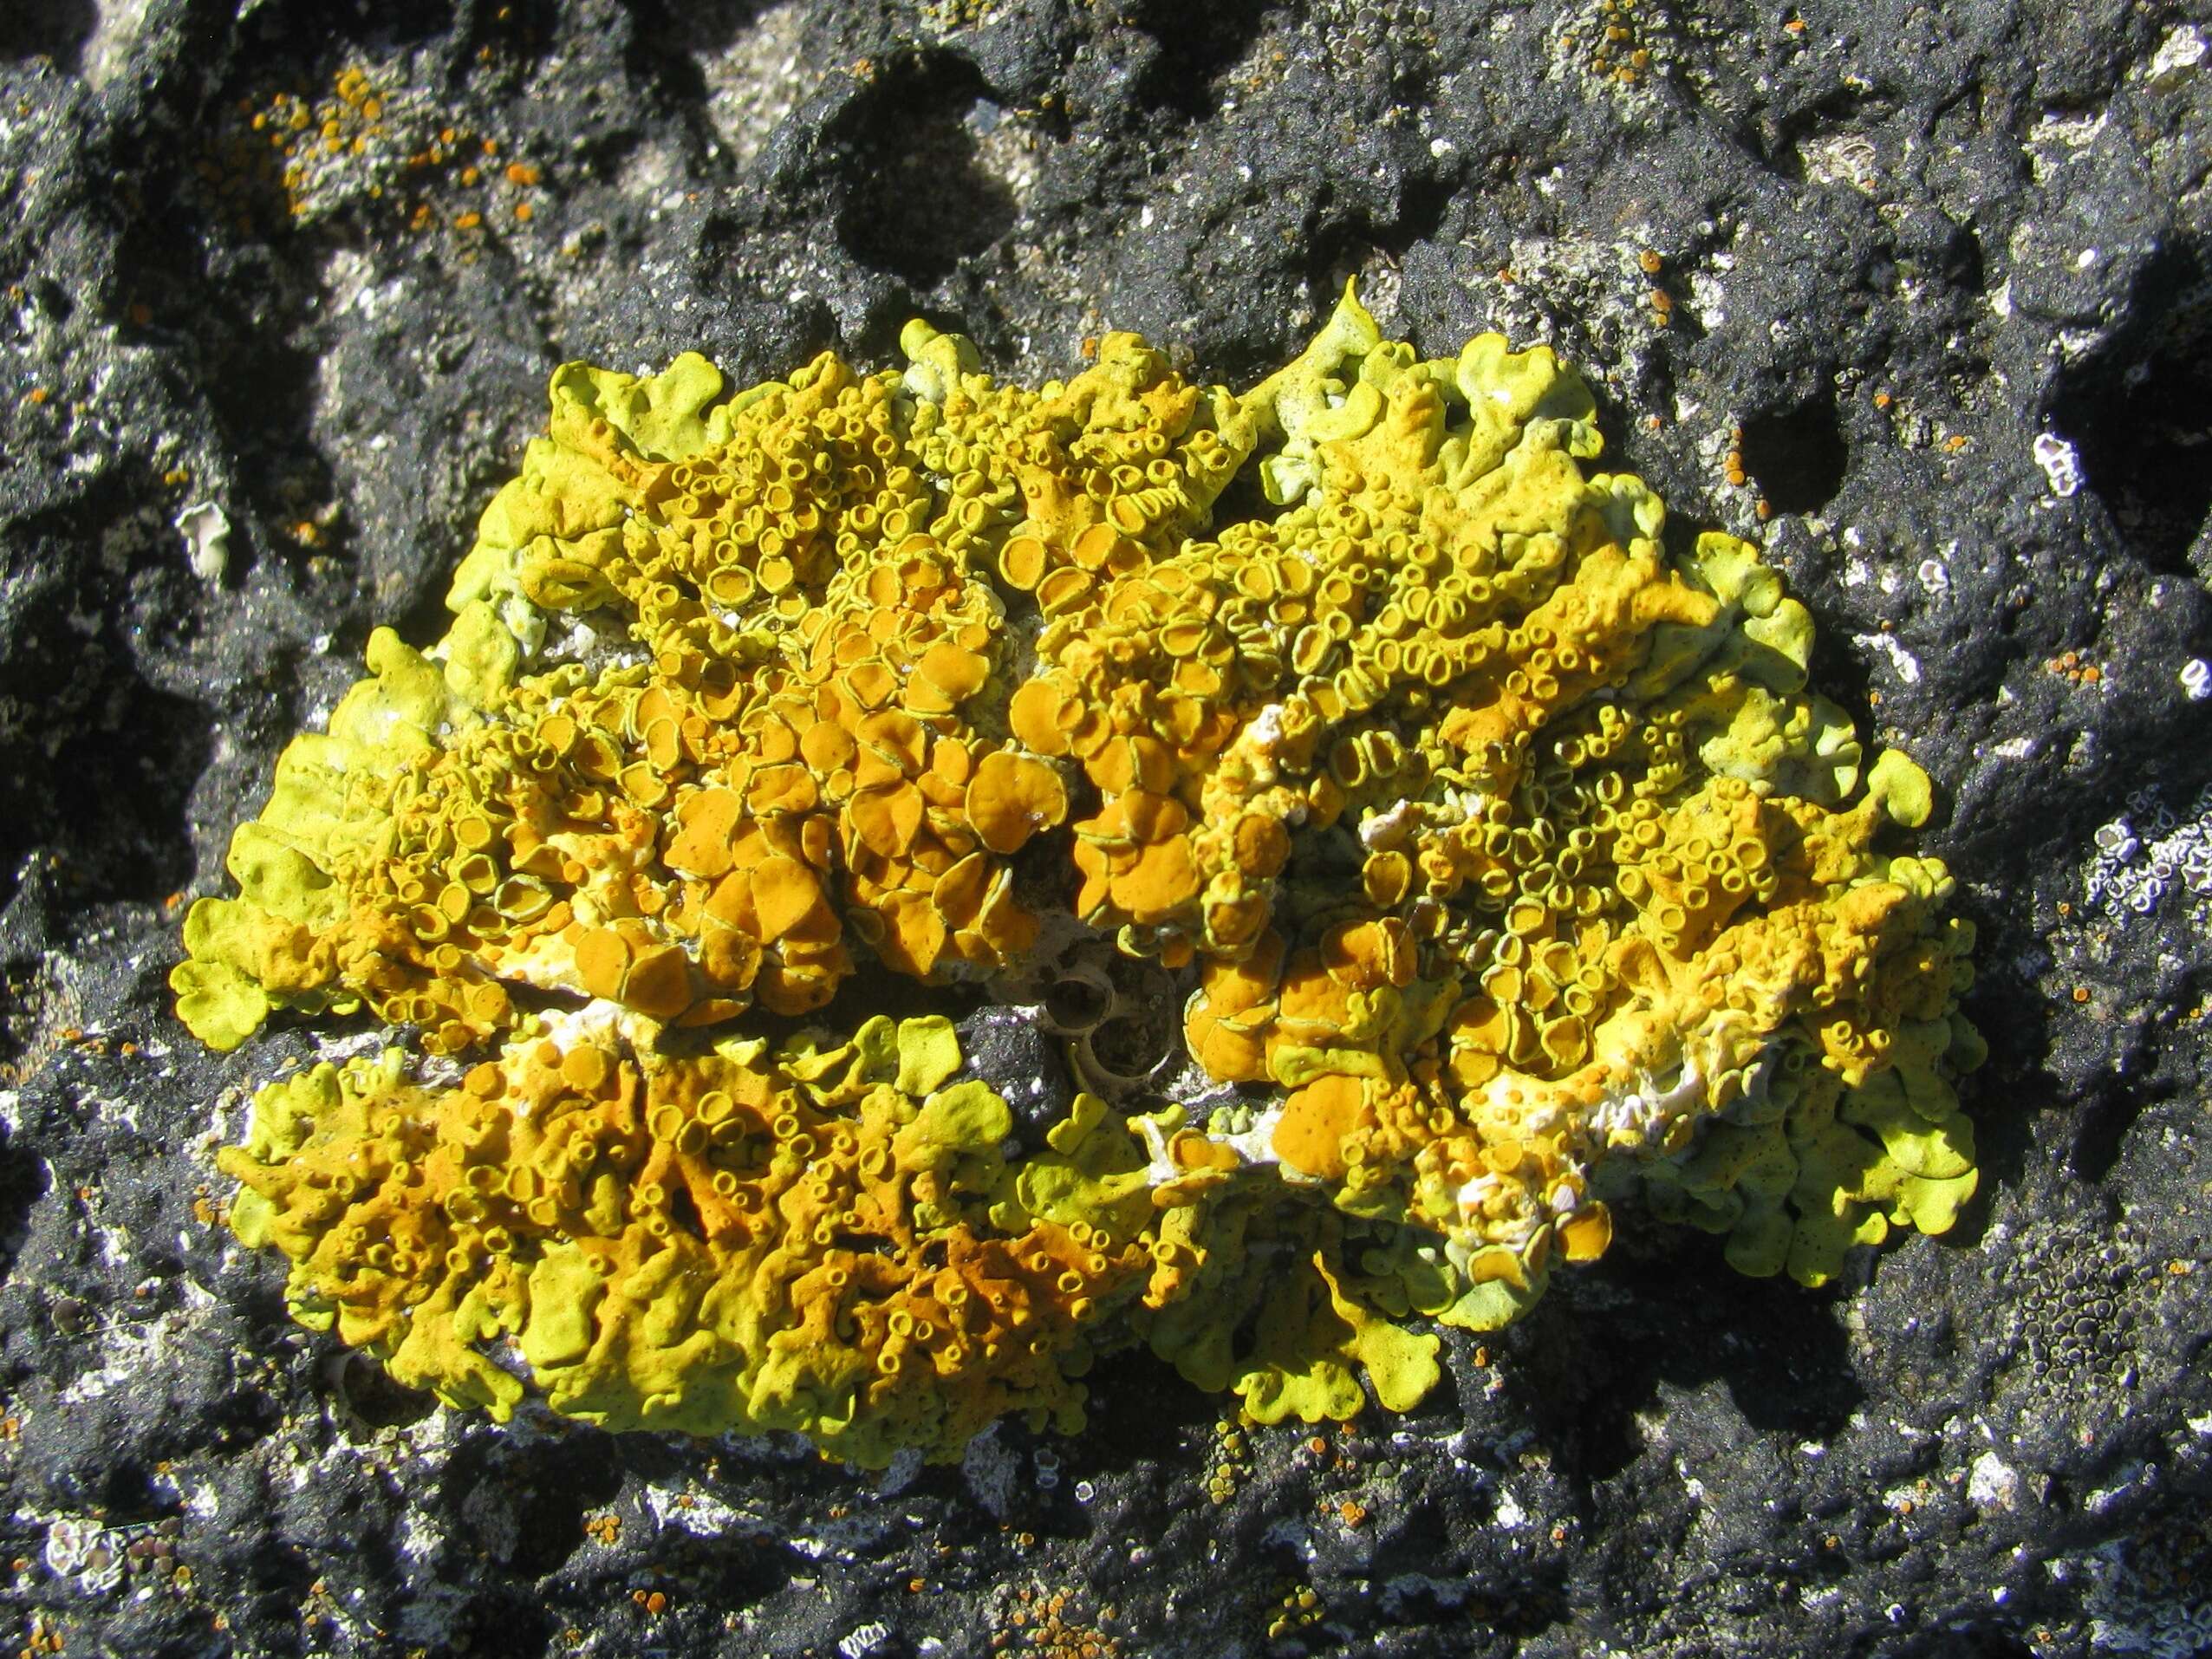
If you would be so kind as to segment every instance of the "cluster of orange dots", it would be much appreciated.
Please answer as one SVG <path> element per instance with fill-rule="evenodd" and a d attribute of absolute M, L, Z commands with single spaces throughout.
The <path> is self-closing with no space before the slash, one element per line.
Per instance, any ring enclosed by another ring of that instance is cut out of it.
<path fill-rule="evenodd" d="M 1731 427 L 1729 448 L 1723 460 L 1724 477 L 1731 487 L 1742 488 L 1749 483 L 1741 451 L 1743 430 L 1738 426 Z M 1762 496 L 1754 500 L 1753 510 L 1756 516 L 1762 522 L 1770 518 L 1773 511 L 1771 503 Z"/>
<path fill-rule="evenodd" d="M 540 169 L 521 160 L 500 161 L 500 143 L 447 125 L 422 138 L 397 133 L 389 98 L 361 68 L 350 66 L 335 75 L 329 94 L 315 101 L 290 92 L 279 92 L 261 105 L 244 98 L 237 107 L 246 128 L 244 144 L 233 144 L 225 154 L 204 158 L 197 169 L 244 232 L 254 230 L 250 188 L 272 179 L 283 189 L 289 214 L 296 220 L 309 211 L 319 169 L 343 157 L 368 159 L 403 144 L 408 145 L 400 166 L 413 185 L 400 205 L 410 229 L 420 231 L 443 221 L 464 234 L 482 229 L 488 208 L 479 202 L 445 216 L 428 199 L 427 186 L 439 182 L 472 191 L 497 179 L 519 192 L 542 183 Z M 536 213 L 531 201 L 514 199 L 509 210 L 514 221 L 526 224 Z M 366 192 L 374 200 L 385 198 L 385 184 L 371 181 Z"/>
<path fill-rule="evenodd" d="M 1360 1468 L 1359 1461 L 1344 1442 L 1331 1442 L 1324 1435 L 1314 1434 L 1304 1443 L 1304 1450 L 1330 1470 L 1340 1474 L 1350 1474 Z M 1324 1499 L 1321 1506 L 1325 1509 L 1336 1506 L 1333 1500 Z"/>
<path fill-rule="evenodd" d="M 1671 294 L 1655 281 L 1644 296 L 1650 311 L 1650 321 L 1653 328 L 1662 329 L 1669 326 L 1674 302 Z M 1663 258 L 1655 250 L 1646 249 L 1638 257 L 1639 267 L 1646 276 L 1656 279 L 1663 270 Z"/>
<path fill-rule="evenodd" d="M 1070 1595 L 1066 1590 L 1048 1591 L 1034 1585 L 1020 1589 L 1005 1617 L 1010 1630 L 993 1632 L 992 1648 L 1003 1652 L 1017 1633 L 1025 1647 L 1041 1659 L 1117 1659 L 1122 1650 L 1118 1640 L 1093 1626 L 1081 1623 L 1070 1616 Z M 1099 1613 L 1101 1620 L 1110 1619 L 1113 1610 L 1109 1607 Z"/>
<path fill-rule="evenodd" d="M 2079 653 L 2070 650 L 2047 660 L 2044 665 L 2046 672 L 2066 680 L 2077 686 L 2093 686 L 2101 683 L 2104 676 L 2099 667 L 2083 659 Z"/>
<path fill-rule="evenodd" d="M 1633 86 L 1642 80 L 1653 63 L 1654 55 L 1636 23 L 1636 0 L 1599 0 L 1599 37 L 1591 42 L 1584 63 L 1590 74 L 1612 79 L 1623 86 Z M 1563 36 L 1561 48 L 1571 54 L 1581 44 L 1576 36 Z"/>
<path fill-rule="evenodd" d="M 1323 1435 L 1315 1434 L 1304 1441 L 1304 1450 L 1331 1472 L 1348 1474 L 1359 1469 L 1359 1461 L 1345 1445 L 1333 1443 Z M 1317 1500 L 1317 1508 L 1322 1514 L 1333 1516 L 1348 1528 L 1356 1530 L 1364 1526 L 1372 1513 L 1365 1504 L 1355 1499 L 1324 1495 Z"/>

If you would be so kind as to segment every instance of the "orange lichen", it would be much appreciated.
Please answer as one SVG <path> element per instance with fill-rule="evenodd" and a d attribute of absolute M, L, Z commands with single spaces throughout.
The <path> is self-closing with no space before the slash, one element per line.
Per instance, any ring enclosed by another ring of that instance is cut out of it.
<path fill-rule="evenodd" d="M 1668 548 L 1662 505 L 1636 478 L 1588 471 L 1600 447 L 1589 392 L 1549 354 L 1478 335 L 1455 358 L 1422 361 L 1348 299 L 1301 357 L 1246 394 L 1189 384 L 1135 335 L 1107 335 L 1081 374 L 1032 390 L 990 382 L 965 341 L 911 325 L 904 369 L 863 376 L 833 355 L 736 396 L 695 356 L 647 381 L 571 364 L 553 377 L 553 417 L 454 579 L 449 634 L 420 654 L 385 630 L 328 727 L 286 750 L 267 809 L 232 842 L 239 896 L 195 904 L 174 982 L 185 1020 L 218 1047 L 240 1043 L 274 1010 L 370 1009 L 433 1053 L 476 1060 L 458 1091 L 413 1082 L 397 1061 L 263 1093 L 253 1142 L 226 1161 L 251 1190 L 238 1226 L 294 1257 L 296 1306 L 452 1397 L 506 1407 L 522 1389 L 493 1351 L 511 1336 L 556 1408 L 615 1423 L 794 1428 L 871 1461 L 908 1444 L 945 1456 L 999 1410 L 1069 1415 L 1093 1349 L 1142 1340 L 1261 1420 L 1349 1415 L 1367 1377 L 1385 1405 L 1410 1406 L 1437 1378 L 1436 1341 L 1397 1322 L 1415 1313 L 1487 1329 L 1528 1306 L 1554 1265 L 1603 1252 L 1620 1196 L 1725 1234 L 1738 1266 L 1818 1282 L 1895 1226 L 1947 1226 L 1976 1180 L 1953 1078 L 1980 1051 L 1955 1007 L 1971 934 L 1938 917 L 1949 878 L 1896 847 L 1933 809 L 1928 778 L 1898 753 L 1867 757 L 1843 712 L 1804 689 L 1812 621 L 1747 544 L 1712 533 Z M 1088 1090 L 1029 1145 L 940 1018 L 785 1033 L 760 1016 L 855 1025 L 841 991 L 888 974 L 1033 999 Z M 1242 470 L 1279 511 L 1215 523 L 1216 498 Z M 1216 1090 L 1203 1123 L 1155 1092 Z"/>

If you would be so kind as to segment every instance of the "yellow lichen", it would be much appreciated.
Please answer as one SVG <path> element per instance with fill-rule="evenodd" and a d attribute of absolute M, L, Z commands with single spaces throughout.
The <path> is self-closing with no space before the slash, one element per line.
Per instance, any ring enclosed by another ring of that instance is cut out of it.
<path fill-rule="evenodd" d="M 1928 777 L 1894 751 L 1867 759 L 1844 713 L 1804 687 L 1812 621 L 1747 543 L 1709 533 L 1669 550 L 1662 505 L 1636 478 L 1601 472 L 1591 395 L 1550 354 L 1485 335 L 1436 361 L 1385 340 L 1350 296 L 1304 355 L 1246 394 L 1188 384 L 1135 335 L 1109 335 L 1084 373 L 1031 390 L 990 382 L 966 341 L 912 324 L 906 369 L 862 376 L 834 356 L 735 394 L 695 355 L 647 380 L 571 364 L 553 377 L 553 416 L 454 577 L 447 637 L 420 653 L 385 630 L 329 725 L 285 751 L 269 804 L 231 849 L 238 895 L 194 905 L 175 982 L 182 1018 L 216 1047 L 238 1044 L 274 1010 L 371 1010 L 429 1053 L 473 1061 L 459 1088 L 420 1083 L 400 1052 L 264 1090 L 248 1144 L 228 1153 L 241 1235 L 290 1256 L 294 1307 L 448 1398 L 507 1410 L 529 1390 L 594 1422 L 693 1429 L 794 1428 L 862 1462 L 911 1445 L 945 1457 L 1002 1411 L 1072 1423 L 1093 1353 L 1141 1340 L 1263 1420 L 1349 1415 L 1366 1376 L 1386 1407 L 1409 1408 L 1440 1375 L 1417 1315 L 1483 1329 L 1526 1309 L 1556 1262 L 1602 1255 L 1623 1200 L 1726 1234 L 1733 1264 L 1818 1283 L 1894 1227 L 1944 1228 L 1975 1187 L 1971 1135 L 1951 1082 L 1980 1052 L 1956 1006 L 1971 936 L 1939 915 L 1949 877 L 1898 842 L 1934 810 Z M 1088 1088 L 1068 1118 L 1027 1142 L 942 1018 L 857 1020 L 839 992 L 888 973 L 1036 998 Z M 1161 1070 L 1161 992 L 1181 996 L 1181 1075 Z M 1217 518 L 1217 499 L 1241 473 L 1279 511 Z M 1237 1100 L 1195 1122 L 1170 1096 L 1227 1087 Z"/>
<path fill-rule="evenodd" d="M 262 1091 L 246 1145 L 224 1151 L 224 1167 L 245 1184 L 232 1213 L 240 1236 L 292 1255 L 291 1304 L 299 1318 L 380 1353 L 399 1381 L 505 1415 L 525 1392 L 510 1366 L 526 1372 L 556 1410 L 618 1428 L 805 1430 L 837 1454 L 878 1465 L 902 1445 L 953 1454 L 994 1415 L 1018 1409 L 1070 1427 L 1080 1421 L 1084 1325 L 1135 1291 L 1147 1262 L 1138 1245 L 1095 1226 L 1029 1217 L 1001 1227 L 987 1213 L 1012 1185 L 999 1147 L 1012 1123 L 1005 1103 L 978 1082 L 939 1086 L 960 1062 L 948 1025 L 877 1019 L 842 1048 L 775 1055 L 738 1040 L 671 1061 L 564 1022 L 543 1022 L 447 1090 L 413 1085 L 397 1051 L 339 1070 L 325 1065 Z"/>

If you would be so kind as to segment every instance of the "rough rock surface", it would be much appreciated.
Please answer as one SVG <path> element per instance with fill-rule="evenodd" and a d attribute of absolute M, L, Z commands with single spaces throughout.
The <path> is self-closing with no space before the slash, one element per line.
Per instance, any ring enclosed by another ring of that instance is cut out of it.
<path fill-rule="evenodd" d="M 1535 4 L 1134 0 L 16 0 L 0 10 L 0 1560 L 7 1643 L 32 1653 L 936 1654 L 2193 1654 L 2212 1644 L 2212 1127 L 2206 1124 L 2212 918 L 2212 32 L 2177 3 L 1540 0 Z M 1706 1238 L 1644 1231 L 1483 1344 L 1448 1332 L 1453 1387 L 1404 1420 L 1370 1411 L 1344 1433 L 1234 1429 L 1161 1365 L 1129 1357 L 1096 1376 L 1092 1429 L 1071 1442 L 1002 1426 L 958 1468 L 855 1475 L 792 1444 L 677 1442 L 438 1411 L 283 1317 L 277 1265 L 231 1246 L 210 1161 L 253 1083 L 330 1038 L 293 1027 L 218 1061 L 174 1025 L 165 989 L 181 898 L 218 886 L 222 849 L 287 735 L 329 707 L 378 621 L 427 622 L 473 517 L 542 415 L 544 373 L 567 356 L 641 368 L 695 347 L 751 381 L 830 344 L 880 362 L 914 312 L 972 334 L 998 371 L 1041 378 L 1106 325 L 1174 342 L 1200 374 L 1245 383 L 1296 349 L 1349 275 L 1385 323 L 1435 352 L 1486 326 L 1555 344 L 1599 390 L 1613 455 L 1667 497 L 1677 527 L 1760 537 L 1824 625 L 1818 676 L 1944 786 L 1933 834 L 1981 930 L 1984 1193 L 1958 1233 L 1890 1252 L 1826 1294 L 1738 1278 Z"/>

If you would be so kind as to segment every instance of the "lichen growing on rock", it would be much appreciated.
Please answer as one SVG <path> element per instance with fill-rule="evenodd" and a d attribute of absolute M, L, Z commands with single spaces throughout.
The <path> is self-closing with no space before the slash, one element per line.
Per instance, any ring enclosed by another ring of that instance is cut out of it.
<path fill-rule="evenodd" d="M 1385 340 L 1350 294 L 1304 354 L 1247 394 L 1187 384 L 1138 337 L 1109 335 L 1082 374 L 1033 390 L 992 384 L 966 341 L 911 324 L 903 369 L 862 376 L 834 356 L 737 394 L 697 355 L 648 380 L 570 364 L 553 376 L 551 426 L 489 509 L 452 589 L 452 628 L 426 653 L 379 631 L 366 680 L 281 758 L 270 803 L 231 848 L 238 896 L 196 903 L 173 981 L 185 1022 L 218 1049 L 243 1043 L 273 1011 L 372 1012 L 415 1045 L 264 1088 L 245 1145 L 225 1151 L 240 1237 L 287 1254 L 296 1314 L 381 1356 L 399 1379 L 503 1415 L 527 1396 L 610 1427 L 797 1431 L 869 1465 L 909 1447 L 946 1457 L 1003 1412 L 1072 1426 L 1096 1354 L 1142 1342 L 1265 1422 L 1418 1402 L 1441 1375 L 1424 1317 L 1487 1330 L 1527 1309 L 1555 1263 L 1601 1254 L 1625 1203 L 1724 1233 L 1735 1266 L 1818 1284 L 1896 1226 L 1941 1232 L 1975 1188 L 1972 1135 L 1952 1084 L 1980 1048 L 1958 1012 L 1971 933 L 1940 914 L 1949 877 L 1902 843 L 1930 811 L 1929 780 L 1901 753 L 1864 754 L 1847 715 L 1804 686 L 1812 623 L 1747 543 L 1706 533 L 1669 558 L 1661 504 L 1635 477 L 1602 473 L 1591 397 L 1550 354 L 1485 335 L 1436 361 Z M 839 988 L 890 974 L 967 1001 L 1038 997 L 1092 1092 L 1027 1139 L 942 1018 L 840 1017 Z M 1080 1010 L 1102 950 L 1176 989 L 1187 1064 L 1109 1076 Z"/>

